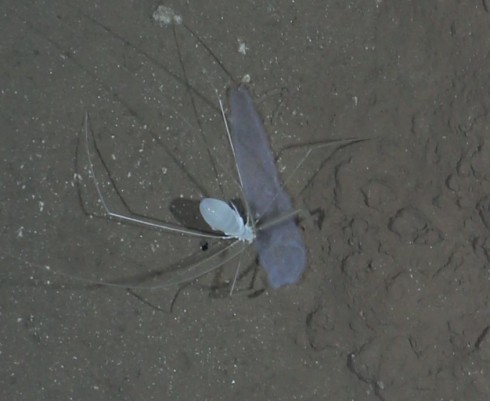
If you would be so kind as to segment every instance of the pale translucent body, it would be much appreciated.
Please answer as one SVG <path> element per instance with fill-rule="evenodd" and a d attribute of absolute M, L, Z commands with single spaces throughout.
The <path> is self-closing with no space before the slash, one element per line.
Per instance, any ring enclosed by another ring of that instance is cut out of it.
<path fill-rule="evenodd" d="M 201 215 L 206 222 L 213 230 L 223 232 L 228 237 L 233 238 L 250 243 L 254 240 L 255 236 L 253 229 L 249 224 L 246 224 L 234 205 L 231 206 L 227 203 L 221 200 L 213 198 L 205 198 L 200 201 L 199 207 Z"/>

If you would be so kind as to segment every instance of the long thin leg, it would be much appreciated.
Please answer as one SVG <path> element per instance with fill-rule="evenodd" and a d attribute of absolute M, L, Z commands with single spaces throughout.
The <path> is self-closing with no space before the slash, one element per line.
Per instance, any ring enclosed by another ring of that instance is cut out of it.
<path fill-rule="evenodd" d="M 238 265 L 236 269 L 234 277 L 231 288 L 230 289 L 229 295 L 231 296 L 234 290 L 238 277 L 240 269 L 240 263 L 241 261 L 239 259 Z"/>
<path fill-rule="evenodd" d="M 323 142 L 307 145 L 293 146 L 289 148 L 298 147 L 308 146 L 310 147 L 305 154 L 291 172 L 288 176 L 283 182 L 282 187 L 286 186 L 286 185 L 294 176 L 303 164 L 308 158 L 314 150 L 325 147 L 335 145 L 341 145 L 346 146 L 355 143 L 362 142 L 373 138 L 362 139 L 350 138 L 348 139 L 343 139 L 331 140 Z M 299 213 L 299 211 L 294 211 L 293 213 L 289 213 L 284 216 L 280 216 L 272 221 L 273 222 L 268 222 L 262 225 L 259 224 L 261 219 L 261 217 L 256 220 L 256 225 L 260 225 L 260 229 L 264 229 L 287 219 Z M 266 214 L 267 210 L 271 207 L 279 193 L 279 192 L 273 196 L 263 214 Z M 275 159 L 278 160 L 279 156 Z"/>
<path fill-rule="evenodd" d="M 140 217 L 134 217 L 114 212 L 111 210 L 103 194 L 94 169 L 92 158 L 90 151 L 89 138 L 89 118 L 88 113 L 86 113 L 85 120 L 85 141 L 89 173 L 93 181 L 101 204 L 107 216 L 113 219 L 124 222 L 137 224 L 152 228 L 153 229 L 161 230 L 207 238 L 228 238 L 220 234 L 216 234 L 202 231 L 159 222 L 153 219 Z"/>
<path fill-rule="evenodd" d="M 250 207 L 248 202 L 243 191 L 243 181 L 240 172 L 236 163 L 236 153 L 233 144 L 230 131 L 227 120 L 222 101 L 218 97 L 221 112 L 224 123 L 227 136 L 233 156 L 235 163 L 236 170 L 239 180 L 240 185 L 241 197 L 244 203 L 246 211 L 247 219 L 246 225 L 252 225 L 252 228 L 255 229 L 255 225 L 256 223 L 252 215 Z"/>
<path fill-rule="evenodd" d="M 142 278 L 147 280 L 160 278 L 164 283 L 152 285 L 127 284 L 120 282 L 102 281 L 94 279 L 90 279 L 66 273 L 53 269 L 49 266 L 28 262 L 29 265 L 38 268 L 43 268 L 53 274 L 75 280 L 92 285 L 98 285 L 110 287 L 123 288 L 154 290 L 166 288 L 192 281 L 217 269 L 235 258 L 244 252 L 250 244 L 236 240 L 208 257 L 183 268 L 176 269 L 170 272 L 155 272 L 149 276 Z M 141 276 L 136 279 L 142 280 Z"/>

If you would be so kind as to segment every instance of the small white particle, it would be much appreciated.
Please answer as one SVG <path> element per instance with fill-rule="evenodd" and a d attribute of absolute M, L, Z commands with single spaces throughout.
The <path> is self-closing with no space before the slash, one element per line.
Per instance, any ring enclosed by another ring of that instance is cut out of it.
<path fill-rule="evenodd" d="M 242 78 L 241 82 L 244 84 L 249 84 L 251 82 L 251 78 L 250 74 L 245 74 Z"/>
<path fill-rule="evenodd" d="M 246 54 L 249 49 L 247 45 L 239 39 L 238 40 L 238 52 L 243 55 L 247 55 Z"/>
<path fill-rule="evenodd" d="M 174 10 L 168 7 L 161 5 L 157 7 L 152 16 L 154 20 L 161 26 L 165 26 L 170 24 L 173 22 L 176 24 L 182 24 L 182 18 L 180 15 L 176 14 Z"/>
<path fill-rule="evenodd" d="M 24 227 L 22 226 L 17 230 L 16 234 L 17 232 L 17 238 L 23 238 Z"/>
<path fill-rule="evenodd" d="M 74 173 L 73 175 L 73 179 L 76 181 L 81 182 L 83 179 L 81 175 L 77 173 Z"/>

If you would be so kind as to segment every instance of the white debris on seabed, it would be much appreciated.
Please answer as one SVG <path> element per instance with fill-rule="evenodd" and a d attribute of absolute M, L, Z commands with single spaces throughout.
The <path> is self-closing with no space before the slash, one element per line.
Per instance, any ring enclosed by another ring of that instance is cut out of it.
<path fill-rule="evenodd" d="M 156 8 L 153 14 L 153 19 L 161 26 L 165 26 L 171 24 L 171 23 L 180 24 L 182 23 L 182 18 L 180 15 L 176 14 L 174 10 L 166 6 L 161 5 Z"/>
<path fill-rule="evenodd" d="M 242 77 L 241 82 L 244 84 L 249 84 L 251 82 L 251 78 L 250 74 L 246 74 Z"/>
<path fill-rule="evenodd" d="M 16 232 L 16 237 L 19 238 L 23 238 L 24 234 L 24 228 L 22 225 Z"/>
<path fill-rule="evenodd" d="M 73 180 L 77 182 L 81 182 L 83 181 L 83 177 L 79 174 L 78 173 L 74 173 L 73 176 Z"/>
<path fill-rule="evenodd" d="M 246 55 L 246 54 L 249 49 L 247 45 L 240 39 L 238 39 L 238 52 L 242 54 L 242 55 Z"/>

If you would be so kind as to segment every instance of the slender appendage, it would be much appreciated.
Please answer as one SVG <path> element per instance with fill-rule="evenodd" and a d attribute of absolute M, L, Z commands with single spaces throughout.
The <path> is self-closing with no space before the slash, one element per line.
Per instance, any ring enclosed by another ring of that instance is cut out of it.
<path fill-rule="evenodd" d="M 304 155 L 283 182 L 281 187 L 284 188 L 287 184 L 294 176 L 315 149 L 336 145 L 346 145 L 366 140 L 362 139 L 348 138 L 350 139 L 341 139 L 325 141 L 325 142 L 308 145 L 304 145 L 309 147 L 309 148 Z M 259 229 L 264 229 L 285 220 L 290 216 L 287 215 L 285 216 L 281 216 L 277 219 L 275 219 L 271 222 L 267 222 L 261 225 L 260 222 L 260 218 L 256 220 L 256 225 L 261 227 Z M 276 192 L 275 196 L 270 200 L 269 204 L 265 209 L 264 214 L 266 214 L 269 209 L 274 202 L 280 192 Z M 296 215 L 300 213 L 299 209 L 292 214 Z"/>
<path fill-rule="evenodd" d="M 253 232 L 255 232 L 255 228 L 256 222 L 253 217 L 250 206 L 243 191 L 243 181 L 238 167 L 235 162 L 235 167 L 237 174 L 239 178 L 241 195 L 242 201 L 244 202 L 246 215 L 247 217 L 246 225 L 250 227 Z M 236 162 L 236 154 L 231 135 L 226 116 L 223 105 L 222 100 L 218 97 L 220 108 L 228 139 L 233 156 L 233 157 Z"/>
<path fill-rule="evenodd" d="M 85 120 L 85 142 L 88 161 L 88 167 L 89 173 L 94 183 L 98 196 L 100 202 L 107 216 L 116 220 L 137 224 L 160 230 L 206 238 L 229 238 L 220 234 L 209 233 L 197 230 L 174 226 L 174 225 L 163 223 L 157 221 L 149 218 L 138 217 L 134 217 L 114 212 L 110 208 L 103 194 L 97 177 L 95 171 L 90 151 L 89 136 L 89 120 L 88 113 L 86 113 Z"/>
<path fill-rule="evenodd" d="M 230 289 L 229 296 L 231 296 L 234 290 L 238 277 L 239 274 L 241 261 L 239 259 L 238 265 L 236 269 L 233 281 Z"/>
<path fill-rule="evenodd" d="M 141 285 L 129 283 L 125 284 L 120 282 L 103 281 L 85 278 L 55 270 L 48 266 L 42 266 L 37 264 L 29 263 L 32 266 L 41 267 L 53 274 L 71 279 L 88 284 L 104 286 L 109 287 L 122 288 L 154 290 L 167 288 L 192 281 L 217 269 L 240 255 L 249 245 L 239 241 L 235 241 L 216 252 L 212 255 L 200 261 L 194 263 L 184 268 L 156 275 L 161 278 L 164 282 L 160 284 L 150 285 Z"/>

